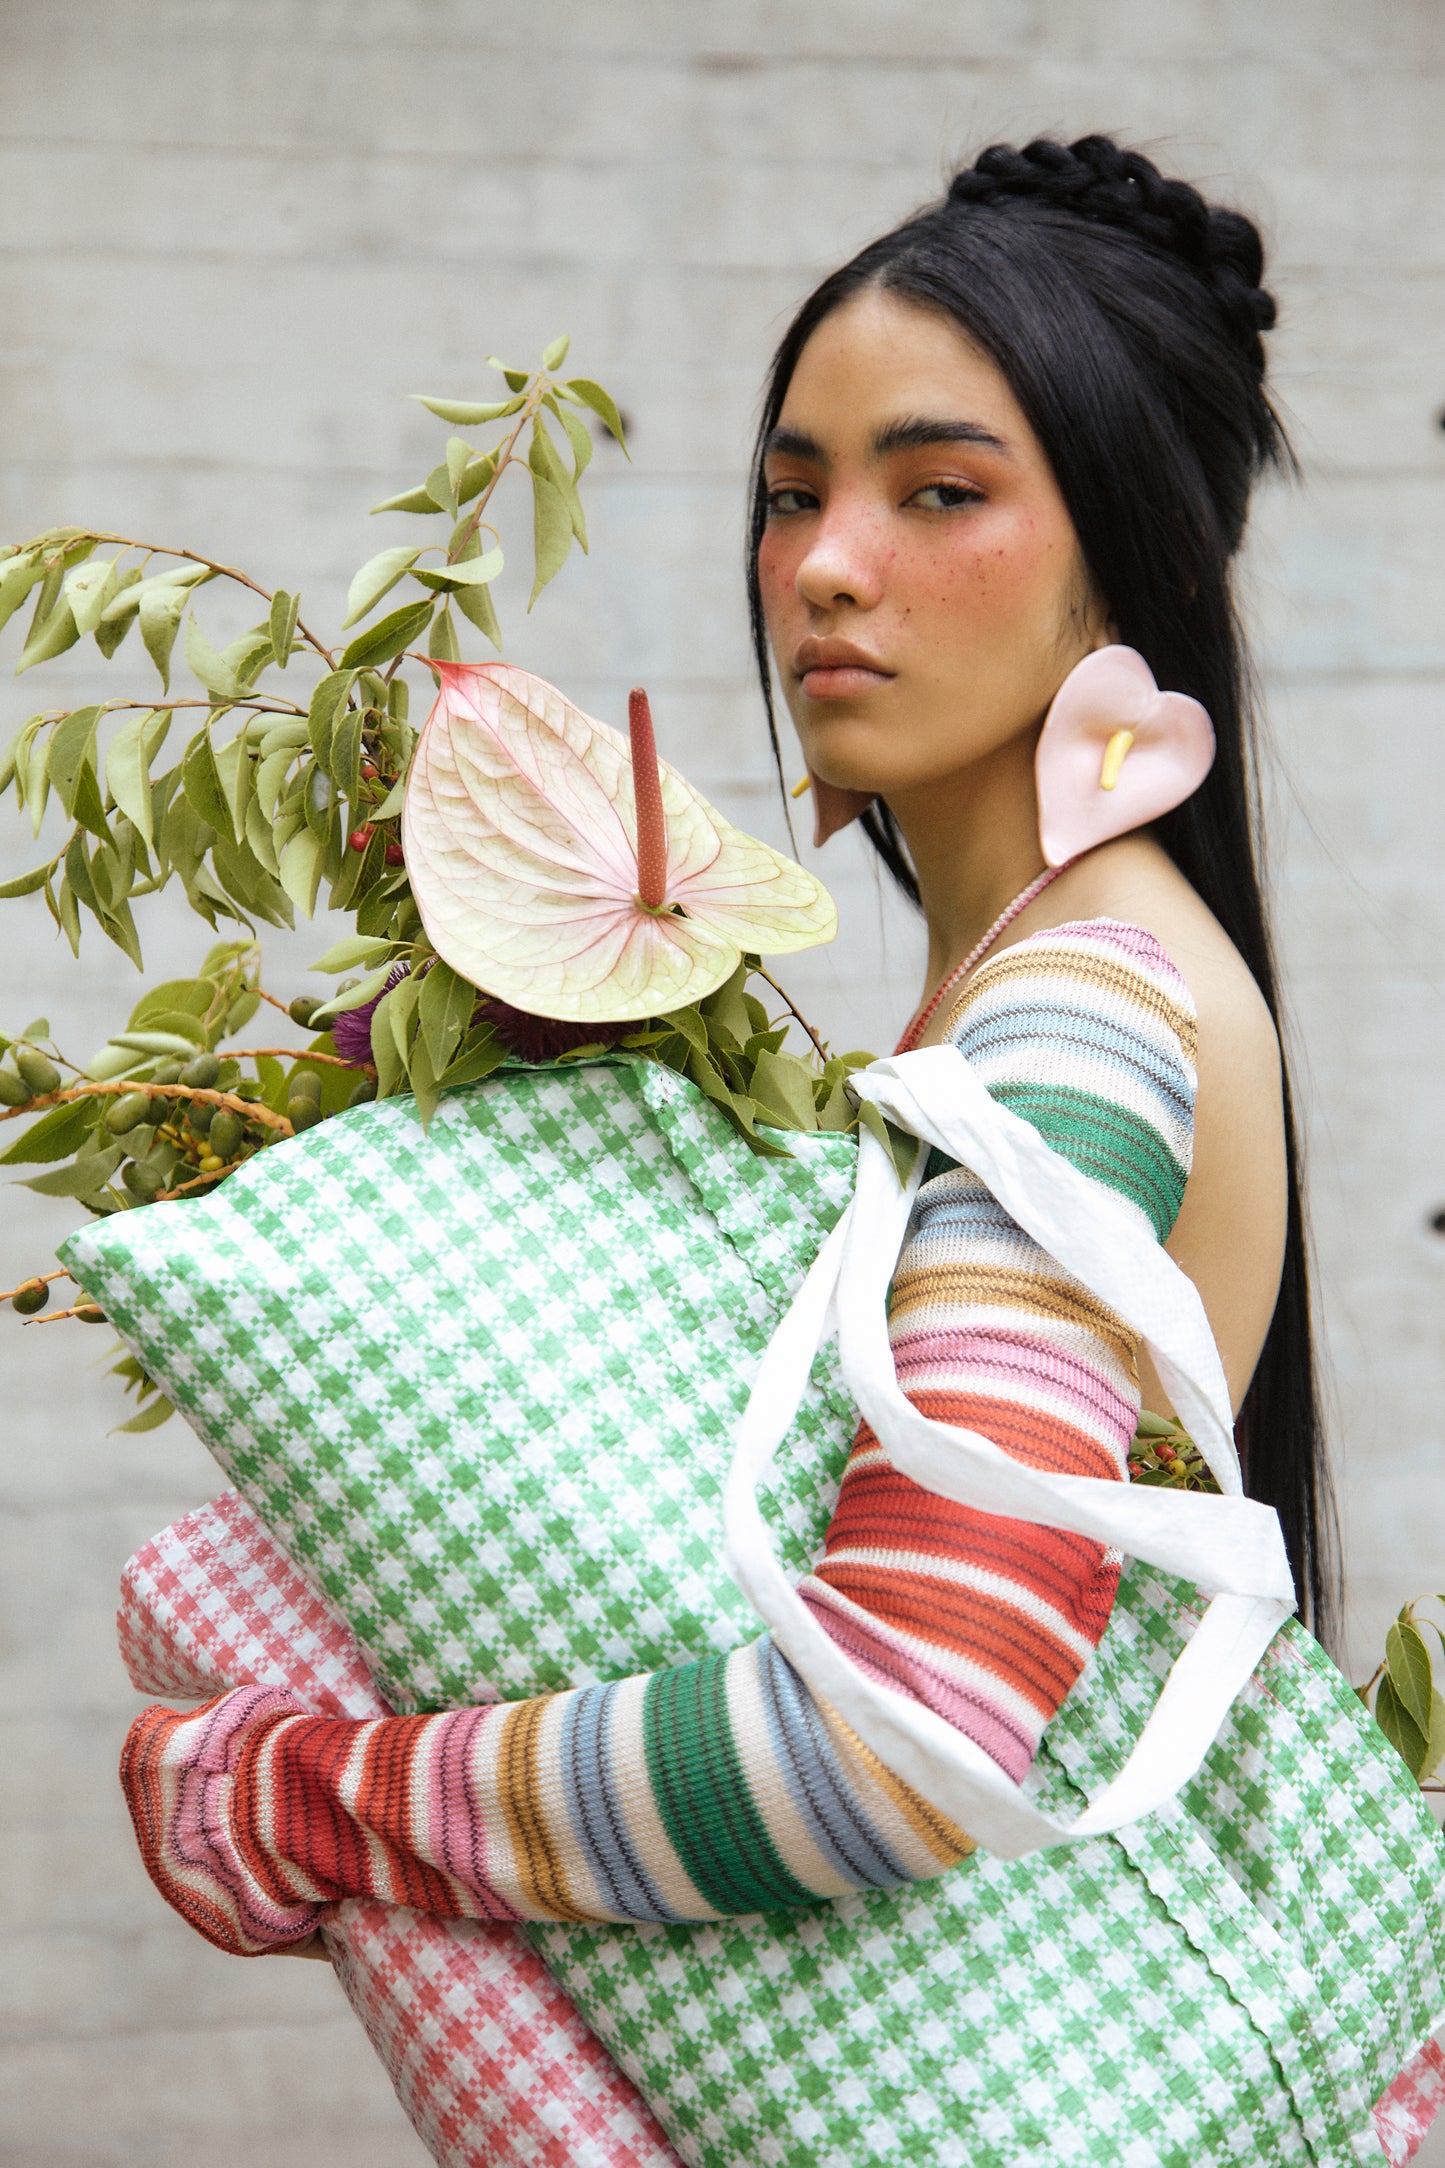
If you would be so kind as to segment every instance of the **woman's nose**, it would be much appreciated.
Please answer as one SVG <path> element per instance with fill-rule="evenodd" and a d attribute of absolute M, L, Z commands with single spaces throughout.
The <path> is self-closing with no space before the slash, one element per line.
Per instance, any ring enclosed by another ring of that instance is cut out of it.
<path fill-rule="evenodd" d="M 795 576 L 799 596 L 812 607 L 825 609 L 843 602 L 870 609 L 881 599 L 883 588 L 883 552 L 871 522 L 856 508 L 840 505 L 831 507 L 818 522 Z"/>

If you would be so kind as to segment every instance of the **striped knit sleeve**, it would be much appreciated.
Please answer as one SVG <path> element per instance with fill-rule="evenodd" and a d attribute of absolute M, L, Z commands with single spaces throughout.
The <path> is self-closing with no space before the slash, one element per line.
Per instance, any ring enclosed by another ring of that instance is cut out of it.
<path fill-rule="evenodd" d="M 355 1894 L 471 1917 L 670 1922 L 767 1911 L 938 1875 L 972 1849 L 970 1841 L 881 1764 L 765 1637 L 747 1647 L 614 1684 L 429 1717 L 348 1721 L 307 1717 L 272 1690 L 242 1689 L 185 1718 L 153 1708 L 132 1728 L 122 1772 L 146 1865 L 170 1902 L 222 1948 L 256 1951 L 308 1933 L 324 1903 Z M 960 1508 L 902 1477 L 864 1425 L 857 1437 L 821 1559 L 799 1592 L 853 1663 L 937 1711 L 1021 1779 L 1047 1722 L 1097 1645 L 1113 1601 L 1119 1558 L 1080 1538 Z M 902 1388 L 930 1416 L 977 1430 L 1035 1466 L 1121 1478 L 1140 1399 L 1130 1332 L 1037 1247 L 966 1169 L 936 1162 L 920 1193 L 892 1288 L 891 1335 Z M 1001 954 L 976 974 L 951 1018 L 947 1034 L 992 1092 L 1162 1239 L 1174 1224 L 1191 1158 L 1195 1024 L 1187 990 L 1158 946 L 1140 930 L 1097 920 L 1044 933 Z"/>

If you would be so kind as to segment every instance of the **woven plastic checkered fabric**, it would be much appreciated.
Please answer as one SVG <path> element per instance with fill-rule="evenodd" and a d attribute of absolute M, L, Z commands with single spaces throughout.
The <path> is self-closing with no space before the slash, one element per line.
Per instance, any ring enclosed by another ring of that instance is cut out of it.
<path fill-rule="evenodd" d="M 341 1982 L 420 2138 L 441 2168 L 677 2168 L 677 2158 L 645 2105 L 519 1933 L 510 1927 L 436 1919 L 364 1900 L 333 1907 L 322 1930 Z M 118 1624 L 123 1658 L 139 1691 L 201 1697 L 231 1686 L 258 1682 L 286 1687 L 313 1713 L 358 1717 L 386 1713 L 352 1635 L 314 1593 L 243 1498 L 231 1490 L 164 1530 L 138 1551 L 124 1568 Z"/>
<path fill-rule="evenodd" d="M 1391 2168 L 1404 2168 L 1415 2156 L 1424 2139 L 1445 2104 L 1445 2051 L 1434 2039 L 1409 2063 L 1378 2104 L 1375 2113 L 1381 2143 Z"/>
<path fill-rule="evenodd" d="M 653 1067 L 512 1074 L 447 1103 L 426 1138 L 404 1102 L 362 1109 L 263 1155 L 203 1203 L 115 1216 L 71 1240 L 67 1261 L 177 1398 L 259 1511 L 355 1629 L 390 1700 L 414 1708 L 626 1674 L 739 1642 L 755 1630 L 720 1565 L 718 1493 L 733 1425 L 766 1334 L 848 1191 L 848 1146 L 804 1138 L 794 1160 L 754 1159 L 683 1080 Z M 939 1881 L 790 1914 L 697 1928 L 537 1928 L 533 1941 L 650 2103 L 682 2156 L 702 2168 L 850 2168 L 899 2158 L 972 2167 L 1237 2168 L 1240 2162 L 1379 2162 L 1370 2105 L 1445 2012 L 1441 1842 L 1401 1764 L 1307 1636 L 1287 1629 L 1238 1709 L 1258 1708 L 1267 1750 L 1235 1714 L 1187 1799 L 1121 1835 L 1006 1864 L 978 1856 Z M 1099 1657 L 1052 1727 L 1030 1783 L 1059 1812 L 1117 1764 L 1189 1622 L 1188 1593 L 1131 1573 Z M 853 1416 L 825 1366 L 781 1459 L 767 1508 L 788 1566 L 803 1571 L 822 1536 Z"/>

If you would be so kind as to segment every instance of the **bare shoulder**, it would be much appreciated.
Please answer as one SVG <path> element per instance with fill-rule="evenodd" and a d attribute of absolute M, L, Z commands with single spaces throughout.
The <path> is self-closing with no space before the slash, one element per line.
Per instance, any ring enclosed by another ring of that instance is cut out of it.
<path fill-rule="evenodd" d="M 1146 837 L 1129 836 L 1094 852 L 1063 873 L 1016 924 L 1021 938 L 1070 921 L 1110 917 L 1152 933 L 1189 988 L 1198 1015 L 1201 1087 L 1207 1070 L 1232 1079 L 1237 1094 L 1278 1101 L 1281 1092 L 1279 1044 L 1273 1020 L 1253 975 L 1217 920 L 1162 850 Z"/>
<path fill-rule="evenodd" d="M 1282 1066 L 1275 1024 L 1253 975 L 1218 922 L 1160 848 L 1146 837 L 1130 836 L 1094 852 L 1059 877 L 1009 932 L 1020 939 L 1070 921 L 1107 918 L 1141 927 L 1157 940 L 1192 994 L 1198 1018 L 1198 1077 L 1191 1175 L 1168 1248 L 1199 1288 L 1222 1354 L 1236 1408 L 1242 1399 L 1273 1312 L 1285 1245 L 1287 1192 Z M 1157 1380 L 1144 1380 L 1153 1406 L 1161 1405 Z"/>

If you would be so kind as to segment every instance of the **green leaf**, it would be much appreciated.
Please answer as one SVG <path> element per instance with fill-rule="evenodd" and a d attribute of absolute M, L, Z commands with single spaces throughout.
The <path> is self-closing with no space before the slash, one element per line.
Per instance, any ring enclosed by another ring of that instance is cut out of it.
<path fill-rule="evenodd" d="M 454 605 L 491 643 L 500 653 L 502 646 L 501 629 L 489 588 L 485 585 L 467 585 L 456 590 L 453 597 Z"/>
<path fill-rule="evenodd" d="M 321 679 L 313 690 L 308 713 L 308 730 L 311 744 L 317 760 L 323 768 L 328 767 L 336 717 L 343 703 L 349 694 L 357 673 L 353 667 L 332 672 Z"/>
<path fill-rule="evenodd" d="M 189 596 L 189 587 L 165 586 L 150 589 L 149 583 L 142 583 L 142 597 L 139 607 L 139 618 L 142 640 L 160 676 L 163 688 L 168 690 L 170 657 Z"/>
<path fill-rule="evenodd" d="M 572 522 L 566 502 L 556 485 L 533 469 L 531 475 L 534 504 L 534 532 L 535 578 L 528 606 L 529 611 L 544 588 L 562 568 L 570 551 L 573 538 Z"/>
<path fill-rule="evenodd" d="M 70 572 L 64 582 L 63 590 L 80 634 L 92 633 L 98 624 L 103 611 L 116 594 L 119 585 L 115 560 L 92 559 Z"/>
<path fill-rule="evenodd" d="M 393 958 L 389 957 L 343 994 L 337 994 L 314 1011 L 311 1021 L 315 1025 L 328 1026 L 337 1017 L 363 1005 L 380 994 L 393 967 Z M 390 950 L 393 945 L 389 941 L 379 944 Z"/>
<path fill-rule="evenodd" d="M 292 838 L 280 856 L 280 883 L 298 909 L 308 918 L 313 914 L 323 868 L 324 854 L 322 845 L 309 828 L 302 828 Z"/>
<path fill-rule="evenodd" d="M 32 894 L 43 887 L 48 876 L 58 861 L 54 860 L 0 885 L 0 901 Z"/>
<path fill-rule="evenodd" d="M 460 658 L 460 650 L 450 609 L 444 606 L 438 612 L 433 622 L 428 642 L 428 654 L 435 659 L 456 663 Z"/>
<path fill-rule="evenodd" d="M 588 548 L 585 520 L 580 499 L 567 466 L 552 440 L 539 412 L 534 423 L 528 463 L 534 474 L 542 474 L 553 483 L 567 506 L 569 519 L 574 536 L 584 551 Z"/>
<path fill-rule="evenodd" d="M 161 1029 L 158 1025 L 154 1028 L 126 1031 L 114 1035 L 110 1044 L 158 1059 L 172 1059 L 189 1055 L 205 1043 L 205 1033 L 197 1038 L 194 1032 Z"/>
<path fill-rule="evenodd" d="M 1432 1680 L 1428 1650 L 1422 1635 L 1403 1611 L 1386 1633 L 1387 1675 L 1403 1706 L 1416 1724 L 1423 1737 L 1428 1734 L 1430 1723 Z"/>
<path fill-rule="evenodd" d="M 1400 1700 L 1388 1674 L 1380 1679 L 1376 1694 L 1375 1716 L 1386 1736 L 1414 1774 L 1418 1777 L 1426 1756 L 1428 1743 L 1426 1735 Z"/>
<path fill-rule="evenodd" d="M 456 492 L 456 500 L 459 507 L 464 506 L 477 497 L 492 479 L 497 470 L 497 457 L 491 453 L 476 458 L 468 465 L 458 481 Z"/>
<path fill-rule="evenodd" d="M 4 561 L 0 566 L 0 628 L 4 625 L 22 604 L 35 584 L 43 578 L 43 569 L 38 556 L 31 552 L 23 552 Z"/>
<path fill-rule="evenodd" d="M 185 648 L 187 664 L 204 688 L 217 700 L 226 701 L 234 699 L 241 689 L 235 671 L 212 646 L 192 613 L 187 624 Z"/>
<path fill-rule="evenodd" d="M 97 648 L 109 660 L 126 637 L 135 621 L 134 613 L 111 617 L 108 607 L 94 631 L 94 638 Z M 133 567 L 117 576 L 117 593 L 121 594 L 138 585 L 142 576 L 138 568 Z"/>
<path fill-rule="evenodd" d="M 25 1129 L 19 1138 L 0 1154 L 0 1165 L 49 1162 L 69 1157 L 81 1148 L 96 1125 L 98 1110 L 95 1100 L 85 1099 L 65 1103 L 49 1108 Z"/>
<path fill-rule="evenodd" d="M 478 989 L 438 959 L 422 977 L 418 1005 L 420 1026 L 433 1078 L 441 1077 L 466 1030 L 478 1000 Z"/>
<path fill-rule="evenodd" d="M 437 1082 L 442 1089 L 481 1081 L 495 1070 L 507 1057 L 507 1050 L 490 1024 L 484 1023 L 468 1033 L 447 1069 Z"/>
<path fill-rule="evenodd" d="M 76 1158 L 71 1164 L 59 1167 L 47 1174 L 23 1179 L 23 1186 L 41 1195 L 74 1198 L 88 1198 L 101 1191 L 127 1153 L 121 1144 L 112 1144 Z"/>
<path fill-rule="evenodd" d="M 158 1393 L 138 1413 L 127 1421 L 115 1426 L 111 1434 L 142 1433 L 155 1429 L 169 1419 L 176 1412 L 173 1405 L 162 1393 Z"/>
<path fill-rule="evenodd" d="M 519 411 L 524 402 L 522 396 L 499 402 L 465 402 L 419 395 L 410 396 L 439 418 L 458 427 L 476 427 Z"/>
<path fill-rule="evenodd" d="M 434 592 L 456 593 L 466 588 L 486 585 L 498 576 L 504 567 L 503 551 L 499 548 L 494 548 L 475 557 L 442 567 L 419 568 L 412 576 Z"/>
<path fill-rule="evenodd" d="M 208 566 L 185 563 L 133 582 L 122 578 L 120 591 L 106 607 L 102 615 L 101 623 L 112 623 L 127 618 L 151 597 L 169 592 L 187 593 L 216 576 Z"/>
<path fill-rule="evenodd" d="M 129 716 L 110 745 L 106 758 L 106 782 L 115 805 L 131 820 L 149 848 L 154 848 L 153 813 L 150 764 L 163 743 L 171 723 L 171 711 L 143 709 Z"/>
<path fill-rule="evenodd" d="M 756 1061 L 750 1086 L 750 1096 L 758 1106 L 764 1120 L 775 1120 L 782 1127 L 810 1131 L 818 1127 L 811 1076 L 805 1064 L 797 1057 L 785 1053 L 763 1050 Z"/>
<path fill-rule="evenodd" d="M 419 514 L 437 513 L 445 509 L 423 488 L 417 488 L 381 502 L 371 508 L 372 515 L 391 511 Z"/>
<path fill-rule="evenodd" d="M 454 436 L 448 440 L 445 461 L 449 478 L 451 499 L 455 503 L 459 503 L 459 492 L 462 479 L 477 456 L 471 446 L 461 437 Z"/>
<path fill-rule="evenodd" d="M 858 1105 L 858 1118 L 861 1127 L 865 1127 L 881 1141 L 888 1150 L 900 1183 L 906 1182 L 914 1164 L 914 1159 L 919 1146 L 916 1140 L 887 1121 L 873 1101 L 864 1099 Z"/>
<path fill-rule="evenodd" d="M 455 519 L 459 509 L 455 494 L 450 470 L 444 460 L 427 475 L 425 489 L 434 499 L 438 500 L 439 508 L 448 512 Z"/>
<path fill-rule="evenodd" d="M 268 630 L 273 656 L 279 667 L 285 669 L 290 658 L 299 612 L 299 595 L 277 590 L 272 599 L 268 622 Z"/>
<path fill-rule="evenodd" d="M 522 393 L 529 381 L 530 371 L 511 369 L 495 355 L 487 356 L 488 365 L 502 373 L 511 393 Z"/>
<path fill-rule="evenodd" d="M 75 710 L 56 725 L 50 740 L 47 763 L 51 783 L 67 814 L 74 817 L 77 791 L 82 772 L 93 756 L 101 707 L 93 706 Z"/>
<path fill-rule="evenodd" d="M 203 729 L 190 743 L 182 763 L 182 779 L 185 796 L 198 817 L 219 834 L 233 834 L 230 809 L 218 768 L 208 729 Z"/>
<path fill-rule="evenodd" d="M 1422 1783 L 1436 1773 L 1445 1757 L 1445 1697 L 1436 1689 L 1432 1689 L 1425 1751 L 1416 1775 Z"/>
<path fill-rule="evenodd" d="M 591 380 L 576 378 L 569 381 L 560 388 L 574 399 L 598 414 L 613 437 L 626 452 L 625 434 L 620 415 L 610 395 L 598 384 Z"/>
<path fill-rule="evenodd" d="M 381 938 L 349 934 L 337 941 L 309 968 L 315 972 L 327 975 L 337 975 L 390 954 L 393 944 Z"/>
<path fill-rule="evenodd" d="M 434 607 L 430 599 L 399 608 L 364 632 L 346 648 L 341 659 L 343 669 L 367 667 L 386 662 L 400 654 L 418 638 L 430 623 Z"/>
<path fill-rule="evenodd" d="M 420 549 L 390 548 L 377 554 L 358 571 L 349 587 L 343 629 L 347 628 L 366 615 L 399 581 L 418 559 Z"/>
<path fill-rule="evenodd" d="M 570 347 L 570 335 L 562 335 L 548 345 L 542 354 L 542 366 L 549 374 L 560 368 Z"/>
<path fill-rule="evenodd" d="M 80 635 L 68 602 L 61 600 L 45 619 L 32 624 L 16 670 L 18 675 L 40 663 L 54 658 L 76 643 Z"/>
<path fill-rule="evenodd" d="M 550 405 L 565 429 L 574 454 L 574 480 L 578 479 L 591 461 L 594 448 L 591 433 L 571 408 L 549 400 Z"/>

